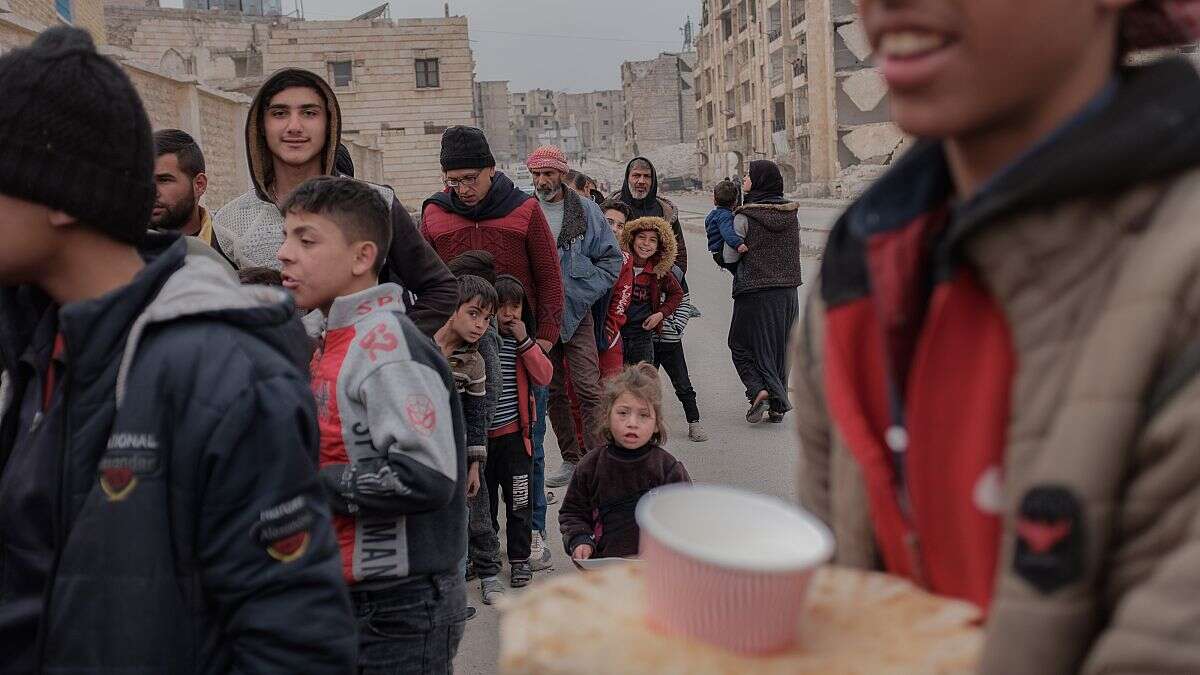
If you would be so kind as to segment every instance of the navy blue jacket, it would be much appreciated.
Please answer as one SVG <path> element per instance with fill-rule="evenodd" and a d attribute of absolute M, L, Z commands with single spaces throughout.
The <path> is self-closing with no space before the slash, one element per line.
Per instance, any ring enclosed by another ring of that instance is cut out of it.
<path fill-rule="evenodd" d="M 66 368 L 62 377 L 63 433 L 50 447 L 59 454 L 60 481 L 44 488 L 55 499 L 53 571 L 44 592 L 37 645 L 9 644 L 0 630 L 0 650 L 35 649 L 40 672 L 105 673 L 353 672 L 356 649 L 355 630 L 325 501 L 315 471 L 317 436 L 315 408 L 305 372 L 307 341 L 286 295 L 277 289 L 240 287 L 211 260 L 185 254 L 186 244 L 176 236 L 150 234 L 141 251 L 148 265 L 126 286 L 100 298 L 57 308 L 31 287 L 0 288 L 0 364 L 5 372 L 0 394 L 0 481 L 17 432 L 16 406 L 37 376 L 18 362 L 33 329 L 47 312 L 59 311 L 58 328 L 66 343 Z M 6 533 L 0 532 L 0 567 L 8 553 Z M 5 589 L 0 579 L 0 600 L 29 589 Z"/>

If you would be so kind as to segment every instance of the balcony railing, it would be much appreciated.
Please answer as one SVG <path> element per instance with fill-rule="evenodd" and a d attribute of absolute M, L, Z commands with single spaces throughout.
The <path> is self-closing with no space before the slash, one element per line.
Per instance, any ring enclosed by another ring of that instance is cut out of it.
<path fill-rule="evenodd" d="M 776 119 L 772 121 L 772 131 L 776 132 L 785 130 L 786 126 L 786 121 L 782 119 Z"/>

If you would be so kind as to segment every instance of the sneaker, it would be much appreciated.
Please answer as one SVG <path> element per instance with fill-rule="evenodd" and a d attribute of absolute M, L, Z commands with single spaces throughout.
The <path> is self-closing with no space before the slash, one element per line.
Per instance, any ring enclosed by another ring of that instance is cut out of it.
<path fill-rule="evenodd" d="M 557 503 L 558 499 L 556 495 L 550 491 L 546 491 L 546 504 L 549 505 Z"/>
<path fill-rule="evenodd" d="M 768 416 L 768 423 L 779 424 L 784 421 L 785 414 L 780 412 L 771 411 Z"/>
<path fill-rule="evenodd" d="M 550 550 L 546 547 L 542 533 L 535 530 L 532 535 L 531 546 L 530 565 L 534 572 L 553 569 L 552 558 Z"/>
<path fill-rule="evenodd" d="M 559 488 L 568 485 L 573 475 L 576 466 L 575 462 L 564 461 L 558 471 L 545 479 L 545 486 L 551 488 Z"/>
<path fill-rule="evenodd" d="M 482 600 L 485 605 L 492 605 L 500 598 L 504 597 L 504 589 L 501 582 L 498 577 L 494 576 L 481 579 L 481 590 Z"/>
<path fill-rule="evenodd" d="M 520 588 L 526 586 L 531 582 L 533 575 L 532 567 L 529 560 L 511 562 L 510 585 L 514 588 Z"/>
<path fill-rule="evenodd" d="M 699 421 L 689 423 L 689 430 L 688 437 L 693 442 L 706 442 L 711 438 Z"/>
<path fill-rule="evenodd" d="M 751 404 L 746 416 L 747 422 L 751 424 L 758 424 L 762 422 L 767 412 L 769 405 L 769 400 L 765 398 Z"/>

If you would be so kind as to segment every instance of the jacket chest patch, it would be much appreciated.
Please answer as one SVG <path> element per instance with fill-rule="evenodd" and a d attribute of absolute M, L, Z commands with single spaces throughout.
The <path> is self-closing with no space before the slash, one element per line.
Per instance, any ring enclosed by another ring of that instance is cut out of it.
<path fill-rule="evenodd" d="M 307 550 L 310 540 L 310 530 L 315 518 L 304 496 L 298 496 L 290 500 L 260 512 L 258 522 L 251 528 L 251 535 L 266 551 L 271 558 L 286 563 L 299 559 Z"/>
<path fill-rule="evenodd" d="M 158 470 L 159 458 L 156 452 L 149 450 L 122 450 L 108 452 L 100 461 L 98 467 L 99 483 L 102 490 L 110 502 L 124 501 L 136 488 L 140 477 L 148 476 Z M 114 447 L 111 439 L 109 447 Z"/>
<path fill-rule="evenodd" d="M 1045 595 L 1081 579 L 1083 572 L 1084 536 L 1081 507 L 1077 498 L 1066 487 L 1051 485 L 1033 487 L 1022 499 L 1015 527 L 1017 536 L 1014 558 L 1014 571 Z"/>

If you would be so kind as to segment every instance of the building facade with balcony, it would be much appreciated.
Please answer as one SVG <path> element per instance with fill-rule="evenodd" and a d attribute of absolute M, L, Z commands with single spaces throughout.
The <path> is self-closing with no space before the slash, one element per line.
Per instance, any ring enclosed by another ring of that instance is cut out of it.
<path fill-rule="evenodd" d="M 780 165 L 788 190 L 803 189 L 807 194 L 848 196 L 861 189 L 901 152 L 905 144 L 903 136 L 890 122 L 883 78 L 869 63 L 870 48 L 852 0 L 703 0 L 700 30 L 697 40 L 696 94 L 697 144 L 703 181 L 708 185 L 728 176 L 742 175 L 752 159 L 770 159 Z"/>

